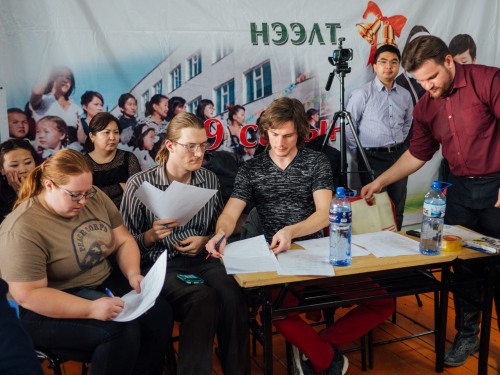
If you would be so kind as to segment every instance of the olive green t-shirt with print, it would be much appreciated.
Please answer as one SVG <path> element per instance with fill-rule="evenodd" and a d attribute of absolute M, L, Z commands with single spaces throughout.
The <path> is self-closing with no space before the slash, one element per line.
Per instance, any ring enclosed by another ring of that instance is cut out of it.
<path fill-rule="evenodd" d="M 12 282 L 29 282 L 47 278 L 49 287 L 61 290 L 79 287 L 94 287 L 101 284 L 110 274 L 111 266 L 106 258 L 115 251 L 115 239 L 111 230 L 123 224 L 122 217 L 113 202 L 100 190 L 96 188 L 97 194 L 89 200 L 76 217 L 65 218 L 49 211 L 41 205 L 36 196 L 22 203 L 6 218 L 0 227 L 0 272 L 3 278 Z"/>

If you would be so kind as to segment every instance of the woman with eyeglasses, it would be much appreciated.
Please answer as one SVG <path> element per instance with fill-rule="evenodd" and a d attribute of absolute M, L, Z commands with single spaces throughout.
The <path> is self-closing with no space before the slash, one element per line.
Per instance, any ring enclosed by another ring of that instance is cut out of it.
<path fill-rule="evenodd" d="M 10 292 L 20 307 L 20 320 L 36 346 L 52 349 L 90 352 L 92 356 L 92 374 L 162 374 L 163 364 L 171 335 L 172 317 L 170 306 L 163 298 L 158 298 L 154 306 L 139 318 L 128 322 L 112 322 L 124 308 L 124 301 L 119 297 L 132 289 L 141 293 L 140 254 L 135 240 L 125 227 L 119 211 L 108 197 L 92 184 L 92 170 L 84 156 L 77 151 L 66 149 L 58 152 L 31 172 L 22 186 L 14 211 L 5 219 L 0 228 L 0 272 L 9 285 Z M 112 268 L 108 259 L 113 254 L 118 267 Z M 117 297 L 107 297 L 104 288 L 109 288 Z"/>
<path fill-rule="evenodd" d="M 28 175 L 35 167 L 35 161 L 37 157 L 36 153 L 29 140 L 15 139 L 10 139 L 0 144 L 0 171 L 1 175 L 0 188 L 0 224 L 6 215 L 11 212 L 17 198 L 17 194 L 22 184 Z"/>
<path fill-rule="evenodd" d="M 209 256 L 203 250 L 206 243 L 214 233 L 216 221 L 223 207 L 218 181 L 215 174 L 201 167 L 204 154 L 207 148 L 207 136 L 204 126 L 195 115 L 185 112 L 174 116 L 167 129 L 166 137 L 156 158 L 158 166 L 137 174 L 127 181 L 121 207 L 125 224 L 136 239 L 141 251 L 142 267 L 149 268 L 166 248 L 168 255 L 168 267 L 162 294 L 174 309 L 174 316 L 183 322 L 180 330 L 178 374 L 211 375 L 213 338 L 217 332 L 219 350 L 224 373 L 234 375 L 249 373 L 249 360 L 247 306 L 241 290 L 233 278 L 227 275 L 224 266 L 216 259 Z M 164 191 L 175 181 L 184 184 L 218 191 L 200 211 L 186 224 L 181 226 L 176 218 L 158 218 L 137 198 L 135 193 L 143 183 L 147 182 Z M 204 280 L 202 284 L 188 285 L 177 277 L 182 274 L 195 275 Z"/>
<path fill-rule="evenodd" d="M 98 186 L 102 191 L 112 199 L 114 204 L 119 208 L 121 203 L 124 187 L 128 178 L 141 170 L 139 162 L 134 154 L 130 152 L 117 149 L 120 139 L 121 128 L 118 119 L 108 112 L 100 112 L 93 117 L 89 125 L 89 136 L 85 142 L 86 156 L 92 167 L 93 171 L 93 179 L 94 185 Z"/>

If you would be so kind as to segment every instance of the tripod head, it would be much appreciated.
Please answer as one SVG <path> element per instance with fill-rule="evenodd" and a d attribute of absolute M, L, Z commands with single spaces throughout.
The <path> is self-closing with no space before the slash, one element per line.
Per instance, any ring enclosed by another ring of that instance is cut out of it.
<path fill-rule="evenodd" d="M 330 74 L 325 88 L 328 92 L 330 90 L 333 79 L 336 73 L 340 74 L 342 77 L 351 72 L 351 69 L 348 65 L 348 61 L 352 60 L 353 56 L 353 50 L 350 48 L 343 48 L 342 44 L 345 40 L 345 38 L 342 37 L 338 38 L 339 48 L 333 51 L 332 57 L 328 57 L 328 60 L 334 68 Z"/>

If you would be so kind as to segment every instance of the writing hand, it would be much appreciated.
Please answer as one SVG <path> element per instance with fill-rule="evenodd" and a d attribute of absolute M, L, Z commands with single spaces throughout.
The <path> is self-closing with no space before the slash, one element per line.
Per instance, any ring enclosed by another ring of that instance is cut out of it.
<path fill-rule="evenodd" d="M 120 313 L 124 307 L 124 302 L 121 298 L 117 297 L 113 298 L 108 297 L 104 297 L 99 299 L 92 301 L 91 310 L 91 318 L 94 319 L 104 321 L 110 321 L 115 319 Z"/>
<path fill-rule="evenodd" d="M 224 250 L 226 243 L 226 239 L 224 231 L 220 231 L 210 239 L 207 243 L 205 247 L 206 249 L 211 255 L 212 256 L 216 258 L 220 258 L 222 257 L 220 256 L 224 254 Z"/>

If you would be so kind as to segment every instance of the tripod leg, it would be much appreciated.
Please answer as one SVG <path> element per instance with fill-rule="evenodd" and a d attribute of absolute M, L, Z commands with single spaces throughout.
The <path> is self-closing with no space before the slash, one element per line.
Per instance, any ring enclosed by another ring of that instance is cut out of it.
<path fill-rule="evenodd" d="M 369 174 L 372 181 L 375 179 L 375 174 L 373 170 L 370 165 L 365 152 L 362 146 L 356 131 L 354 127 L 352 119 L 350 113 L 346 111 L 345 116 L 349 125 L 357 145 L 358 150 L 361 155 L 366 166 Z"/>
<path fill-rule="evenodd" d="M 325 134 L 326 136 L 324 140 L 320 151 L 323 152 L 324 150 L 324 148 L 327 144 L 330 138 L 332 132 L 335 127 L 336 122 L 338 119 L 340 115 L 340 112 L 335 112 L 332 122 L 331 126 L 330 127 Z"/>

